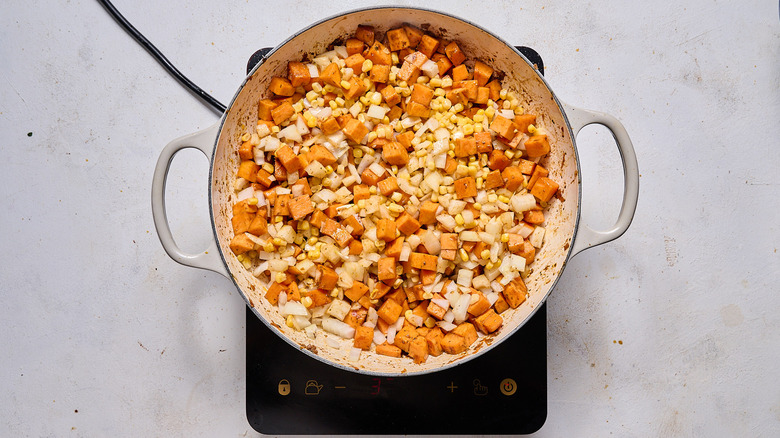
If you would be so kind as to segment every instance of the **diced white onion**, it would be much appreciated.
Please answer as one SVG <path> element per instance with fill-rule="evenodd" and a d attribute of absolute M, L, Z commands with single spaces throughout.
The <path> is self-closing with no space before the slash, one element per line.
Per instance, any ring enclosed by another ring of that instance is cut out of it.
<path fill-rule="evenodd" d="M 336 335 L 342 338 L 347 339 L 353 339 L 355 332 L 355 328 L 343 322 L 336 319 L 330 318 L 326 318 L 322 320 L 322 327 L 325 331 Z"/>

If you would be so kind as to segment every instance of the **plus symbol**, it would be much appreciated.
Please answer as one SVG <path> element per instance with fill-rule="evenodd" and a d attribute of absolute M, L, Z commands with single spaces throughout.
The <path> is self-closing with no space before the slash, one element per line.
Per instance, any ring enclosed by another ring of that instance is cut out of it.
<path fill-rule="evenodd" d="M 454 393 L 454 390 L 458 388 L 459 387 L 453 384 L 455 383 L 451 381 L 450 385 L 446 387 L 451 391 L 449 392 Z"/>

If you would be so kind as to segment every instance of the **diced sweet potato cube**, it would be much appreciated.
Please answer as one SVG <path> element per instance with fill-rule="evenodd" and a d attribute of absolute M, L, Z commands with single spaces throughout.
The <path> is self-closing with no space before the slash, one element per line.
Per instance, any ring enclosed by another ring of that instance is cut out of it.
<path fill-rule="evenodd" d="M 456 257 L 456 250 L 444 250 L 442 249 L 439 254 L 441 258 L 445 260 L 454 261 Z"/>
<path fill-rule="evenodd" d="M 331 291 L 336 287 L 339 277 L 337 273 L 331 268 L 327 266 L 323 265 L 317 265 L 318 277 L 318 288 L 327 291 Z"/>
<path fill-rule="evenodd" d="M 452 62 L 443 54 L 435 54 L 430 58 L 436 63 L 438 67 L 439 75 L 443 77 L 446 73 L 452 66 Z"/>
<path fill-rule="evenodd" d="M 319 210 L 315 210 L 312 214 L 311 218 L 309 220 L 310 224 L 316 228 L 321 229 L 325 222 L 328 218 L 323 212 Z"/>
<path fill-rule="evenodd" d="M 477 87 L 477 94 L 475 100 L 474 98 L 474 103 L 480 105 L 488 104 L 487 103 L 490 98 L 490 93 L 489 88 L 485 87 Z"/>
<path fill-rule="evenodd" d="M 459 324 L 456 328 L 452 330 L 452 333 L 462 336 L 464 340 L 466 347 L 470 346 L 478 339 L 478 335 L 475 328 L 472 323 L 467 322 Z"/>
<path fill-rule="evenodd" d="M 472 136 L 467 136 L 455 140 L 455 148 L 454 152 L 456 157 L 461 158 L 470 156 L 477 153 L 476 139 Z"/>
<path fill-rule="evenodd" d="M 399 188 L 396 177 L 389 177 L 377 183 L 378 190 L 382 195 L 387 197 L 391 196 L 394 192 L 399 190 Z"/>
<path fill-rule="evenodd" d="M 395 336 L 394 344 L 402 350 L 409 353 L 409 348 L 411 343 L 413 339 L 414 339 L 420 336 L 413 327 L 406 324 Z"/>
<path fill-rule="evenodd" d="M 409 156 L 407 150 L 403 146 L 396 142 L 391 142 L 386 144 L 383 148 L 382 155 L 384 160 L 391 165 L 404 166 L 409 162 Z"/>
<path fill-rule="evenodd" d="M 352 302 L 356 302 L 368 292 L 368 287 L 363 283 L 359 281 L 353 281 L 353 285 L 348 289 L 344 291 L 344 296 L 348 297 Z"/>
<path fill-rule="evenodd" d="M 355 143 L 361 143 L 365 136 L 368 134 L 369 130 L 364 124 L 357 119 L 352 119 L 346 123 L 342 130 L 347 138 L 351 140 Z"/>
<path fill-rule="evenodd" d="M 439 320 L 443 319 L 447 309 L 436 304 L 435 302 L 431 301 L 427 306 L 426 310 L 430 315 Z M 444 299 L 441 295 L 435 293 L 434 298 L 439 299 Z"/>
<path fill-rule="evenodd" d="M 281 293 L 286 289 L 281 283 L 273 282 L 266 292 L 265 297 L 268 302 L 273 305 L 278 305 L 278 298 Z"/>
<path fill-rule="evenodd" d="M 440 239 L 441 250 L 458 250 L 458 235 L 454 233 L 442 233 Z"/>
<path fill-rule="evenodd" d="M 469 73 L 468 69 L 464 63 L 453 68 L 451 74 L 453 82 L 459 82 L 457 81 L 467 80 L 469 77 Z"/>
<path fill-rule="evenodd" d="M 257 214 L 251 222 L 247 231 L 248 232 L 256 236 L 260 236 L 266 234 L 267 230 L 267 220 L 263 215 Z"/>
<path fill-rule="evenodd" d="M 299 86 L 303 86 L 309 83 L 311 79 L 311 76 L 308 67 L 304 64 L 300 62 L 288 62 L 288 79 L 292 87 L 294 88 Z"/>
<path fill-rule="evenodd" d="M 452 41 L 445 48 L 445 53 L 446 55 L 454 65 L 458 65 L 462 63 L 466 60 L 466 57 L 459 47 L 456 42 Z"/>
<path fill-rule="evenodd" d="M 391 65 L 392 63 L 392 58 L 391 51 L 381 43 L 376 40 L 370 47 L 366 54 L 366 58 L 371 60 L 374 64 Z"/>
<path fill-rule="evenodd" d="M 524 177 L 520 170 L 519 166 L 509 166 L 504 169 L 502 173 L 502 177 L 506 180 L 505 188 L 510 191 L 514 191 L 521 187 L 524 180 Z"/>
<path fill-rule="evenodd" d="M 450 100 L 454 106 L 459 103 L 465 106 L 468 102 L 468 98 L 465 95 L 464 89 L 458 88 L 454 88 L 446 92 L 446 98 Z"/>
<path fill-rule="evenodd" d="M 277 195 L 274 202 L 273 211 L 274 216 L 287 216 L 290 214 L 289 207 L 289 203 L 292 198 L 292 194 L 284 194 L 280 195 Z"/>
<path fill-rule="evenodd" d="M 500 90 L 503 88 L 498 80 L 493 80 L 488 83 L 487 86 L 490 92 L 490 99 L 497 101 L 500 99 Z"/>
<path fill-rule="evenodd" d="M 488 82 L 493 73 L 493 69 L 486 64 L 482 62 L 477 60 L 474 66 L 474 78 L 477 82 L 480 87 L 484 87 Z"/>
<path fill-rule="evenodd" d="M 389 48 L 392 51 L 398 51 L 402 49 L 410 46 L 410 42 L 406 33 L 403 28 L 398 28 L 386 31 L 386 36 Z"/>
<path fill-rule="evenodd" d="M 474 316 L 478 316 L 481 315 L 489 309 L 491 305 L 483 293 L 477 292 L 478 299 L 470 304 L 468 308 L 468 313 Z"/>
<path fill-rule="evenodd" d="M 543 211 L 539 210 L 530 210 L 523 212 L 523 220 L 528 223 L 534 225 L 539 225 L 543 224 L 545 219 Z M 540 186 L 538 182 L 535 187 Z"/>
<path fill-rule="evenodd" d="M 488 158 L 488 167 L 492 170 L 498 170 L 503 171 L 512 162 L 506 156 L 503 151 L 497 150 L 492 150 Z"/>
<path fill-rule="evenodd" d="M 256 214 L 251 212 L 245 211 L 238 211 L 232 216 L 231 221 L 232 226 L 234 235 L 242 234 L 248 231 L 254 218 L 255 218 Z"/>
<path fill-rule="evenodd" d="M 521 250 L 523 245 L 524 239 L 520 234 L 509 233 L 508 236 L 509 239 L 507 243 L 507 247 L 509 251 L 516 254 Z"/>
<path fill-rule="evenodd" d="M 464 352 L 467 348 L 465 340 L 462 336 L 454 333 L 449 333 L 444 335 L 440 342 L 441 347 L 444 352 L 455 355 Z"/>
<path fill-rule="evenodd" d="M 537 164 L 532 161 L 523 159 L 520 159 L 519 162 L 518 166 L 519 166 L 522 174 L 527 175 L 531 175 L 533 172 L 536 165 Z"/>
<path fill-rule="evenodd" d="M 295 220 L 299 220 L 312 213 L 314 210 L 313 204 L 309 196 L 310 195 L 303 195 L 298 197 L 294 198 L 288 203 L 288 207 L 290 212 L 290 216 Z"/>
<path fill-rule="evenodd" d="M 389 257 L 384 257 L 379 259 L 377 266 L 377 278 L 381 281 L 392 283 L 397 278 L 397 274 L 395 269 L 396 263 L 395 258 Z"/>
<path fill-rule="evenodd" d="M 445 173 L 452 175 L 455 171 L 457 169 L 458 163 L 454 158 L 448 156 L 446 161 L 445 168 Z"/>
<path fill-rule="evenodd" d="M 373 342 L 373 328 L 363 326 L 359 326 L 355 328 L 355 333 L 353 345 L 354 348 L 359 348 L 363 350 L 368 350 Z"/>
<path fill-rule="evenodd" d="M 370 198 L 370 190 L 368 185 L 362 184 L 357 185 L 353 186 L 353 200 L 356 202 L 360 200 L 364 200 Z"/>
<path fill-rule="evenodd" d="M 477 84 L 475 80 L 462 80 L 464 81 L 455 82 L 452 87 L 456 88 L 461 89 L 463 94 L 467 100 L 474 101 L 477 97 L 478 88 Z"/>
<path fill-rule="evenodd" d="M 321 145 L 317 144 L 312 145 L 309 151 L 308 156 L 309 161 L 318 161 L 324 166 L 332 165 L 336 163 L 336 158 L 328 149 Z"/>
<path fill-rule="evenodd" d="M 390 106 L 396 105 L 401 102 L 401 97 L 396 91 L 394 87 L 390 86 L 385 86 L 380 92 L 386 104 Z"/>
<path fill-rule="evenodd" d="M 409 84 L 415 83 L 420 74 L 420 68 L 408 61 L 404 61 L 401 68 L 397 74 L 397 78 L 402 81 L 406 81 L 408 85 Z"/>
<path fill-rule="evenodd" d="M 360 218 L 357 214 L 352 214 L 343 219 L 343 226 L 350 232 L 352 236 L 358 236 L 364 233 L 364 227 Z"/>
<path fill-rule="evenodd" d="M 476 145 L 477 153 L 488 153 L 493 150 L 492 143 L 492 138 L 491 134 L 487 131 L 481 131 L 483 132 L 475 133 L 473 136 Z"/>
<path fill-rule="evenodd" d="M 340 87 L 341 75 L 339 67 L 337 63 L 332 63 L 325 67 L 319 74 L 319 78 L 325 83 L 336 87 Z"/>
<path fill-rule="evenodd" d="M 524 283 L 520 277 L 516 277 L 515 279 L 505 286 L 503 293 L 504 298 L 509 306 L 514 309 L 520 306 L 526 299 L 527 289 Z"/>
<path fill-rule="evenodd" d="M 291 85 L 290 81 L 285 78 L 279 77 L 273 77 L 269 86 L 269 88 L 275 95 L 282 96 L 292 96 L 295 92 L 295 87 Z"/>
<path fill-rule="evenodd" d="M 357 98 L 361 96 L 366 91 L 366 87 L 364 81 L 358 76 L 353 76 L 347 81 L 350 85 L 349 88 L 343 90 L 344 98 L 352 100 Z"/>
<path fill-rule="evenodd" d="M 252 160 L 254 156 L 253 153 L 253 147 L 251 142 L 247 141 L 242 143 L 238 150 L 239 156 L 242 160 Z"/>
<path fill-rule="evenodd" d="M 300 162 L 292 149 L 288 145 L 284 144 L 275 151 L 275 156 L 288 172 L 294 172 L 300 169 Z"/>
<path fill-rule="evenodd" d="M 294 108 L 292 106 L 289 102 L 284 102 L 271 110 L 271 115 L 273 120 L 275 124 L 279 125 L 290 118 L 295 112 Z"/>
<path fill-rule="evenodd" d="M 382 355 L 391 357 L 400 358 L 402 354 L 402 350 L 394 345 L 388 344 L 386 342 L 376 346 L 376 353 Z"/>
<path fill-rule="evenodd" d="M 476 182 L 474 177 L 465 177 L 459 179 L 454 182 L 455 192 L 457 198 L 460 199 L 477 196 Z"/>
<path fill-rule="evenodd" d="M 403 310 L 402 306 L 395 301 L 391 299 L 387 299 L 377 311 L 379 318 L 388 323 L 391 324 L 395 323 Z"/>
<path fill-rule="evenodd" d="M 416 48 L 420 42 L 423 36 L 423 32 L 419 29 L 415 27 L 408 24 L 404 24 L 403 28 L 406 34 L 409 41 L 409 47 Z"/>
<path fill-rule="evenodd" d="M 322 233 L 331 236 L 341 248 L 345 247 L 353 240 L 351 235 L 345 228 L 338 224 L 332 219 L 328 218 L 323 225 L 322 230 L 321 228 Z M 334 226 L 330 224 L 336 224 Z"/>
<path fill-rule="evenodd" d="M 360 255 L 363 251 L 363 245 L 361 241 L 359 240 L 355 240 L 353 239 L 349 244 L 349 255 Z"/>
<path fill-rule="evenodd" d="M 549 171 L 540 165 L 536 165 L 527 185 L 526 189 L 530 191 L 536 183 L 540 178 L 548 176 Z"/>
<path fill-rule="evenodd" d="M 278 105 L 270 99 L 262 99 L 258 104 L 258 115 L 259 119 L 269 121 L 273 120 L 271 112 Z"/>
<path fill-rule="evenodd" d="M 409 348 L 409 353 L 410 357 L 414 360 L 414 363 L 419 364 L 425 362 L 429 354 L 427 341 L 424 337 L 419 335 L 410 342 Z"/>
<path fill-rule="evenodd" d="M 530 264 L 534 261 L 536 249 L 526 238 L 523 242 L 521 249 L 517 254 L 522 257 L 526 259 L 526 264 Z"/>
<path fill-rule="evenodd" d="M 509 306 L 504 298 L 502 294 L 499 294 L 499 297 L 494 304 L 493 307 L 496 313 L 500 314 L 509 309 Z"/>
<path fill-rule="evenodd" d="M 254 242 L 248 237 L 243 233 L 242 234 L 236 235 L 231 241 L 229 245 L 232 251 L 237 255 L 243 254 L 249 251 L 254 249 Z"/>
<path fill-rule="evenodd" d="M 441 341 L 444 336 L 440 328 L 438 327 L 434 327 L 425 335 L 425 339 L 428 347 L 429 354 L 435 357 L 440 355 L 442 352 Z"/>
<path fill-rule="evenodd" d="M 385 255 L 388 257 L 392 257 L 397 260 L 400 256 L 401 248 L 402 250 L 404 240 L 404 236 L 400 236 L 392 241 L 391 243 L 386 246 L 385 251 Z"/>
<path fill-rule="evenodd" d="M 411 95 L 411 101 L 416 102 L 427 107 L 428 107 L 433 97 L 433 90 L 429 87 L 423 84 L 414 84 L 413 89 Z"/>
<path fill-rule="evenodd" d="M 436 51 L 439 45 L 439 40 L 428 35 L 422 35 L 420 40 L 416 47 L 418 51 L 424 54 L 430 59 Z"/>
<path fill-rule="evenodd" d="M 547 177 L 540 177 L 530 191 L 530 193 L 543 202 L 549 201 L 552 197 L 558 190 L 559 186 L 556 182 Z"/>
<path fill-rule="evenodd" d="M 420 223 L 413 217 L 406 212 L 403 212 L 396 220 L 396 227 L 399 231 L 408 236 L 412 234 L 417 231 L 420 227 Z"/>
<path fill-rule="evenodd" d="M 372 82 L 377 83 L 385 83 L 389 80 L 390 66 L 381 64 L 374 64 L 369 73 L 369 78 Z M 394 89 L 391 91 L 395 91 Z"/>
<path fill-rule="evenodd" d="M 354 72 L 358 74 L 362 71 L 362 65 L 365 60 L 361 53 L 356 53 L 348 56 L 344 61 L 346 67 L 353 69 Z"/>
<path fill-rule="evenodd" d="M 286 169 L 280 160 L 276 159 L 274 165 L 274 178 L 278 181 L 283 181 L 287 179 L 288 173 Z"/>
<path fill-rule="evenodd" d="M 355 38 L 359 40 L 370 46 L 374 43 L 375 38 L 375 34 L 373 26 L 363 25 L 359 25 L 355 33 Z"/>
<path fill-rule="evenodd" d="M 493 121 L 490 125 L 490 129 L 497 133 L 500 136 L 506 139 L 513 139 L 516 129 L 512 121 L 500 115 L 496 115 Z"/>
<path fill-rule="evenodd" d="M 436 221 L 436 213 L 440 204 L 430 201 L 425 201 L 420 205 L 418 220 L 421 225 L 425 225 L 434 224 Z"/>
<path fill-rule="evenodd" d="M 396 223 L 391 219 L 378 219 L 376 226 L 376 231 L 377 239 L 383 240 L 387 242 L 394 240 L 396 237 Z"/>
<path fill-rule="evenodd" d="M 369 293 L 370 298 L 375 299 L 379 299 L 385 296 L 390 290 L 391 286 L 381 282 L 375 284 L 374 289 Z M 399 305 L 401 304 L 397 302 Z"/>
<path fill-rule="evenodd" d="M 348 55 L 352 55 L 356 53 L 361 53 L 364 49 L 364 42 L 356 38 L 349 38 L 345 43 Z"/>
<path fill-rule="evenodd" d="M 523 114 L 519 115 L 515 115 L 513 122 L 515 126 L 518 131 L 526 134 L 530 134 L 528 130 L 529 125 L 536 123 L 536 115 L 532 114 Z"/>
<path fill-rule="evenodd" d="M 386 117 L 392 122 L 398 120 L 401 116 L 403 112 L 403 110 L 397 105 L 393 105 L 390 109 L 386 114 Z"/>
<path fill-rule="evenodd" d="M 475 319 L 475 324 L 483 333 L 488 334 L 495 332 L 503 323 L 503 318 L 499 315 L 492 309 L 490 309 L 483 313 Z"/>
<path fill-rule="evenodd" d="M 526 153 L 530 158 L 534 158 L 543 156 L 550 152 L 550 146 L 546 135 L 542 134 L 543 135 L 534 135 L 529 138 L 524 144 L 526 149 Z"/>
<path fill-rule="evenodd" d="M 413 268 L 429 270 L 436 270 L 437 264 L 437 257 L 433 255 L 425 254 L 423 253 L 413 252 L 410 254 L 409 261 Z"/>
<path fill-rule="evenodd" d="M 379 181 L 380 181 L 386 177 L 387 172 L 383 172 L 382 177 L 376 175 L 370 168 L 366 168 L 361 174 L 361 180 L 365 183 L 369 185 L 377 185 Z"/>
<path fill-rule="evenodd" d="M 250 160 L 245 160 L 240 163 L 239 168 L 237 172 L 237 177 L 243 178 L 251 182 L 257 182 L 257 172 L 260 168 L 254 161 Z"/>
<path fill-rule="evenodd" d="M 499 170 L 493 170 L 486 176 L 485 180 L 484 189 L 488 190 L 504 186 L 504 180 Z"/>

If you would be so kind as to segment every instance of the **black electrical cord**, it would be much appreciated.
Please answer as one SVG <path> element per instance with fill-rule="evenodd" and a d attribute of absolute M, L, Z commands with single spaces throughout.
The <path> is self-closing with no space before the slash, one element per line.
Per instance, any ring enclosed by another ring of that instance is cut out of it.
<path fill-rule="evenodd" d="M 153 44 L 130 23 L 126 19 L 109 0 L 98 0 L 119 24 L 160 63 L 164 68 L 182 84 L 215 109 L 220 113 L 224 113 L 227 107 L 196 85 L 179 71 Z"/>

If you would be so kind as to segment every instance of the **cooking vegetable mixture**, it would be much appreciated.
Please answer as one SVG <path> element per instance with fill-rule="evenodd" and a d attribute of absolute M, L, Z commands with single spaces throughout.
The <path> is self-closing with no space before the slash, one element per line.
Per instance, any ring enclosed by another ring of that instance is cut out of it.
<path fill-rule="evenodd" d="M 431 355 L 464 353 L 480 336 L 496 332 L 503 324 L 502 312 L 522 305 L 528 292 L 523 279 L 544 239 L 545 208 L 559 189 L 539 160 L 551 151 L 549 141 L 533 114 L 525 114 L 517 95 L 502 86 L 496 71 L 479 60 L 468 60 L 456 41 L 446 41 L 407 25 L 387 31 L 383 38 L 370 26 L 359 26 L 353 37 L 306 62 L 288 62 L 287 77 L 273 77 L 270 83 L 271 98 L 258 102 L 259 123 L 242 136 L 232 221 L 234 236 L 229 246 L 246 268 L 266 286 L 265 299 L 278 308 L 288 325 L 314 338 L 319 329 L 353 341 L 350 358 L 357 359 L 363 349 L 394 357 L 409 356 L 417 364 Z"/>

